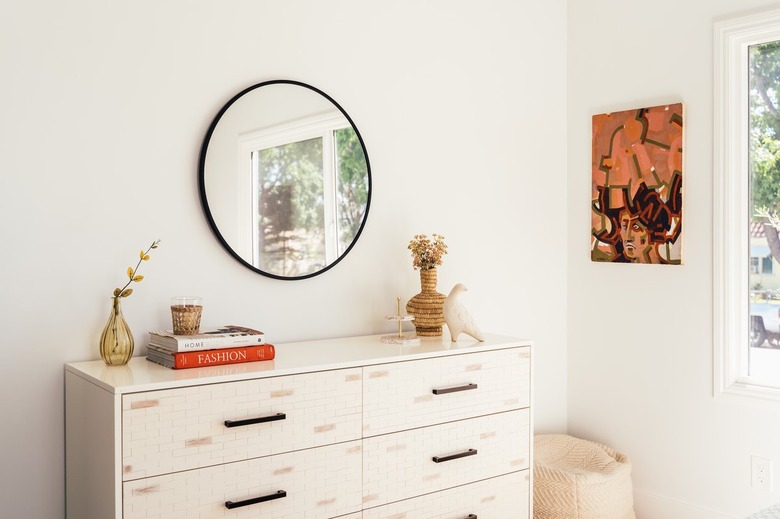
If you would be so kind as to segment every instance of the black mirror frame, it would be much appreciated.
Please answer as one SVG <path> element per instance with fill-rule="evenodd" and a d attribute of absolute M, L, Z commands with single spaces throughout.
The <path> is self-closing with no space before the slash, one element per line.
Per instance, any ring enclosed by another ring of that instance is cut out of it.
<path fill-rule="evenodd" d="M 198 166 L 198 187 L 201 204 L 205 216 L 213 233 L 224 249 L 240 263 L 251 270 L 264 276 L 276 279 L 290 281 L 306 279 L 322 274 L 335 266 L 345 257 L 349 254 L 361 235 L 367 221 L 372 197 L 372 181 L 371 168 L 367 150 L 361 134 L 351 118 L 343 108 L 331 97 L 317 88 L 299 81 L 279 79 L 266 81 L 253 85 L 241 91 L 232 98 L 222 107 L 213 120 L 208 129 L 201 147 Z M 318 271 L 300 276 L 283 276 L 264 271 L 250 264 L 233 250 L 219 231 L 208 204 L 205 182 L 205 162 L 208 148 L 212 135 L 225 112 L 239 99 L 250 92 L 262 87 L 276 84 L 289 84 L 309 89 L 321 95 L 335 106 L 344 116 L 355 131 L 365 156 L 368 184 L 366 206 L 364 215 L 360 226 L 352 241 L 345 251 L 334 261 Z"/>

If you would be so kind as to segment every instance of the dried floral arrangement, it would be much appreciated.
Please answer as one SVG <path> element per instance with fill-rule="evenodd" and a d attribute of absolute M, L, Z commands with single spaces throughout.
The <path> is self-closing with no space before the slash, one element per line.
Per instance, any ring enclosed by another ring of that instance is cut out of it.
<path fill-rule="evenodd" d="M 444 242 L 445 236 L 434 233 L 431 240 L 427 235 L 415 235 L 413 239 L 409 242 L 408 248 L 411 252 L 413 259 L 413 265 L 414 269 L 427 270 L 433 269 L 442 264 L 443 256 L 447 254 L 447 244 Z"/>
<path fill-rule="evenodd" d="M 154 241 L 148 249 L 140 252 L 140 258 L 135 268 L 129 267 L 128 266 L 127 273 L 129 280 L 123 288 L 116 288 L 113 293 L 113 297 L 118 297 L 125 298 L 132 294 L 133 290 L 132 288 L 128 288 L 131 283 L 135 282 L 139 282 L 143 280 L 144 276 L 136 274 L 142 262 L 150 259 L 149 253 L 152 249 L 156 249 L 159 245 L 161 240 L 158 239 Z"/>

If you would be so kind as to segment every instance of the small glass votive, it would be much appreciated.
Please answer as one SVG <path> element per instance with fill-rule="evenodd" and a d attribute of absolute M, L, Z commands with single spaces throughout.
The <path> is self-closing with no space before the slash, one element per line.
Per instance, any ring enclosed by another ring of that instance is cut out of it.
<path fill-rule="evenodd" d="M 171 312 L 174 335 L 190 335 L 199 334 L 202 311 L 202 298 L 191 296 L 180 296 L 171 298 Z"/>

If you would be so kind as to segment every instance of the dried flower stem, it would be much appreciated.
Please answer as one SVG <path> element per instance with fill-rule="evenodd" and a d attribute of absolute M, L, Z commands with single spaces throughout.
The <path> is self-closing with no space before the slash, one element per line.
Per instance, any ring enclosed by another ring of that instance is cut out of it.
<path fill-rule="evenodd" d="M 127 272 L 129 279 L 125 286 L 120 289 L 118 288 L 114 289 L 113 297 L 127 297 L 132 294 L 133 290 L 128 286 L 133 282 L 139 282 L 143 280 L 143 275 L 137 275 L 137 271 L 143 261 L 148 261 L 150 258 L 148 253 L 153 249 L 158 247 L 161 240 L 158 239 L 154 241 L 146 251 L 140 251 L 140 258 L 135 268 L 129 267 L 128 268 Z"/>

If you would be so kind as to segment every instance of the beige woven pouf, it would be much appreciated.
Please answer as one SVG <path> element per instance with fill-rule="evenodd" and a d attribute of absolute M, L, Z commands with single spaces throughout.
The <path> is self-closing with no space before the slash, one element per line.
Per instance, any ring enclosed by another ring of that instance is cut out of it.
<path fill-rule="evenodd" d="M 563 434 L 534 436 L 534 466 L 533 471 L 534 519 L 635 519 L 631 475 L 631 466 L 627 457 L 604 445 Z"/>

